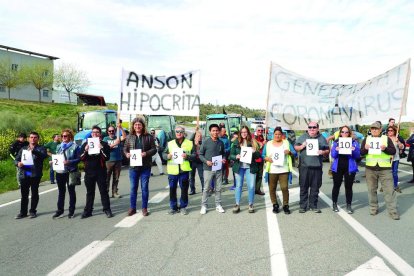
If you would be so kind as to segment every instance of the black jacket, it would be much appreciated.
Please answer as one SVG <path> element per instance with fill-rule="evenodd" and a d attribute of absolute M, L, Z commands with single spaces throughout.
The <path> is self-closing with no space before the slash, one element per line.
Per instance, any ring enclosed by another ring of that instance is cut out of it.
<path fill-rule="evenodd" d="M 43 173 L 42 174 L 43 168 L 43 161 L 48 157 L 46 149 L 42 146 L 37 145 L 32 151 L 33 163 L 35 164 L 30 166 L 26 165 L 20 168 L 19 173 L 19 179 L 22 179 L 30 177 L 42 177 Z M 15 160 L 16 167 L 18 163 L 21 162 L 23 150 L 27 150 L 28 149 L 28 145 L 26 145 L 21 148 L 18 153 Z"/>
<path fill-rule="evenodd" d="M 110 156 L 110 149 L 109 144 L 101 140 L 100 143 L 102 147 L 99 154 L 93 155 L 89 155 L 85 148 L 87 144 L 87 142 L 84 143 L 81 148 L 80 155 L 81 153 L 80 159 L 84 162 L 85 166 L 85 173 L 89 174 L 93 174 L 97 172 L 101 173 L 104 171 L 106 175 L 106 161 L 109 160 Z"/>
<path fill-rule="evenodd" d="M 11 155 L 15 158 L 22 147 L 27 146 L 30 144 L 27 141 L 21 142 L 18 140 L 17 140 L 11 144 L 9 148 L 9 151 Z"/>

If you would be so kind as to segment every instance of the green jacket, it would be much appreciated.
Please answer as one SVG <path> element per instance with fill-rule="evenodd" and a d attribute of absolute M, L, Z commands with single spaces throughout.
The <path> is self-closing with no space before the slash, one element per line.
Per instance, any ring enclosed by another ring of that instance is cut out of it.
<path fill-rule="evenodd" d="M 234 161 L 233 170 L 237 174 L 240 168 L 240 161 L 235 157 L 241 152 L 241 148 L 238 140 L 235 140 L 232 145 L 231 147 L 230 156 L 230 160 Z M 255 174 L 258 172 L 259 168 L 259 164 L 255 162 L 256 159 L 261 157 L 260 152 L 261 151 L 257 150 L 253 152 L 252 156 L 252 160 L 250 166 L 250 172 L 251 174 Z M 250 147 L 253 145 L 249 142 L 246 146 Z"/>

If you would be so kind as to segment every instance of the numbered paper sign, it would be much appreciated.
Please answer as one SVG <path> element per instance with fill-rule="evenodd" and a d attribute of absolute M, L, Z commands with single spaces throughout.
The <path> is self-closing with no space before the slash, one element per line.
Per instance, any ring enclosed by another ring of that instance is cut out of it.
<path fill-rule="evenodd" d="M 212 171 L 217 171 L 222 169 L 222 156 L 220 155 L 221 156 L 216 156 L 212 157 L 212 161 L 213 165 L 212 167 Z"/>
<path fill-rule="evenodd" d="M 250 147 L 241 147 L 240 158 L 240 162 L 251 164 L 252 156 L 252 148 Z"/>
<path fill-rule="evenodd" d="M 58 155 L 52 155 L 52 162 L 53 170 L 56 171 L 63 171 L 64 169 L 64 155 L 60 154 L 56 154 Z"/>
<path fill-rule="evenodd" d="M 182 158 L 183 153 L 183 149 L 181 148 L 175 148 L 171 154 L 172 154 L 172 157 L 173 163 L 178 164 L 182 164 L 183 162 L 183 156 Z"/>
<path fill-rule="evenodd" d="M 365 142 L 369 144 L 369 147 L 368 154 L 381 154 L 381 138 L 379 137 L 371 137 Z"/>
<path fill-rule="evenodd" d="M 284 164 L 285 159 L 284 148 L 285 147 L 281 146 L 279 147 L 275 147 L 274 151 L 273 152 L 271 157 L 273 162 L 272 163 L 273 166 L 283 166 Z"/>
<path fill-rule="evenodd" d="M 306 154 L 309 156 L 317 156 L 319 155 L 318 150 L 319 152 L 319 144 L 317 139 L 306 139 Z"/>
<path fill-rule="evenodd" d="M 100 149 L 99 147 L 100 143 L 100 139 L 97 137 L 93 138 L 88 138 L 88 140 L 87 142 L 89 147 L 88 152 L 89 155 L 93 155 L 98 154 L 100 153 Z"/>
<path fill-rule="evenodd" d="M 348 137 L 344 138 L 340 137 L 338 143 L 339 150 L 339 154 L 350 155 L 352 154 L 352 138 Z"/>
<path fill-rule="evenodd" d="M 130 166 L 142 166 L 142 154 L 141 156 L 142 150 L 140 149 L 136 149 L 134 150 L 130 150 Z"/>
<path fill-rule="evenodd" d="M 33 160 L 32 152 L 28 150 L 23 150 L 22 153 L 21 161 L 23 164 L 24 165 L 34 165 Z"/>

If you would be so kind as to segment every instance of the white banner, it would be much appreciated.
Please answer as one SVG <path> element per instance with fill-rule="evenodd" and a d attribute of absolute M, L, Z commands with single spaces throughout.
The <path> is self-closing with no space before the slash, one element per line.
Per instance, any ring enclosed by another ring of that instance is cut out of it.
<path fill-rule="evenodd" d="M 199 112 L 200 98 L 199 93 L 200 71 L 192 71 L 185 74 L 168 76 L 164 75 L 152 75 L 138 74 L 132 71 L 122 71 L 122 87 L 119 99 L 119 112 L 123 114 L 168 115 L 191 116 L 198 116 Z"/>
<path fill-rule="evenodd" d="M 268 96 L 266 125 L 270 127 L 283 126 L 296 130 L 306 130 L 308 122 L 313 121 L 319 122 L 320 128 L 338 127 L 343 125 L 368 124 L 378 120 L 387 120 L 391 117 L 398 118 L 400 114 L 405 115 L 410 68 L 410 59 L 402 64 L 384 73 L 365 82 L 354 84 L 328 84 L 311 80 L 289 71 L 276 64 L 272 63 Z"/>

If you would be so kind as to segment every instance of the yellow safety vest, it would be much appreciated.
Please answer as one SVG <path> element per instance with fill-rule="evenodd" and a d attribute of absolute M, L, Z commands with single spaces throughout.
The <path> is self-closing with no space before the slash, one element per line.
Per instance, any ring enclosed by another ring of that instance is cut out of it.
<path fill-rule="evenodd" d="M 268 141 L 266 145 L 266 157 L 270 157 L 271 159 L 271 152 L 274 152 L 270 149 L 275 148 L 276 148 L 272 143 L 272 141 Z M 291 172 L 292 170 L 292 160 L 291 155 L 287 155 L 288 167 L 288 171 Z M 282 140 L 284 149 L 290 149 L 290 146 L 288 140 Z M 266 172 L 270 172 L 270 168 L 271 164 L 270 162 L 266 161 Z"/>
<path fill-rule="evenodd" d="M 168 160 L 167 163 L 167 173 L 171 175 L 178 175 L 179 173 L 179 166 L 181 166 L 181 170 L 184 171 L 191 171 L 191 166 L 189 161 L 187 160 L 183 160 L 183 163 L 180 165 L 174 163 L 173 160 Z M 182 145 L 181 143 L 181 147 L 185 154 L 190 155 L 192 150 L 193 144 L 190 140 L 186 139 L 184 139 Z M 175 148 L 179 148 L 175 140 L 171 140 L 173 141 L 168 142 L 168 151 L 171 153 Z"/>
<path fill-rule="evenodd" d="M 367 154 L 366 157 L 366 166 L 373 167 L 375 167 L 378 163 L 379 167 L 381 167 L 385 167 L 384 168 L 393 166 L 392 165 L 391 160 L 391 156 L 381 151 L 381 154 Z M 388 144 L 388 137 L 382 134 L 381 139 L 381 145 L 385 145 L 387 148 Z M 371 142 L 372 136 L 368 136 L 366 140 L 366 144 L 368 144 Z"/>

